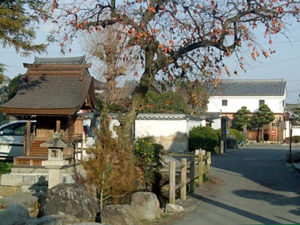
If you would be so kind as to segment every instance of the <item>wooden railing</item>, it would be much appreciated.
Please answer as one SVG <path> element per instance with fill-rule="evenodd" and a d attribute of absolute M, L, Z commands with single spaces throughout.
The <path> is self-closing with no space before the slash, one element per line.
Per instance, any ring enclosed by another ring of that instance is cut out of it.
<path fill-rule="evenodd" d="M 194 193 L 196 181 L 199 185 L 203 184 L 203 179 L 205 174 L 207 179 L 210 169 L 211 159 L 211 152 L 207 152 L 203 150 L 195 150 L 195 154 L 189 153 L 168 153 L 167 156 L 181 157 L 181 165 L 176 167 L 176 161 L 170 161 L 169 164 L 164 168 L 169 170 L 169 203 L 175 204 L 176 190 L 180 189 L 180 200 L 186 200 L 187 186 L 189 183 L 189 189 L 190 193 Z M 176 172 L 180 172 L 180 183 L 176 184 Z M 187 162 L 187 158 L 189 158 L 191 162 Z"/>

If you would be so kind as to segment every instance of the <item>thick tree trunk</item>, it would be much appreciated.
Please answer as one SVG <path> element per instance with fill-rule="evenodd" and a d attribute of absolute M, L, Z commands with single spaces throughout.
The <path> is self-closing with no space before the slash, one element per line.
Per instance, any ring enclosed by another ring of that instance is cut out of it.
<path fill-rule="evenodd" d="M 132 129 L 137 115 L 139 110 L 140 110 L 143 105 L 145 98 L 147 92 L 151 86 L 154 80 L 157 70 L 155 66 L 153 64 L 155 51 L 147 48 L 145 52 L 145 70 L 141 78 L 140 83 L 140 84 L 134 91 L 132 99 L 132 102 L 128 112 L 123 115 L 120 115 L 121 133 L 122 134 L 126 144 L 128 143 L 129 145 L 133 143 L 134 138 L 132 133 Z"/>
<path fill-rule="evenodd" d="M 259 142 L 259 136 L 260 126 L 258 126 L 257 130 L 256 141 Z"/>

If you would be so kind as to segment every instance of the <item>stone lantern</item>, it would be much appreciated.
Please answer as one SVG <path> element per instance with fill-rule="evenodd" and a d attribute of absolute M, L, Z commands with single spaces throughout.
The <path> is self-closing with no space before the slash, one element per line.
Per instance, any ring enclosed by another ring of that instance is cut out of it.
<path fill-rule="evenodd" d="M 48 188 L 51 188 L 56 185 L 63 182 L 63 180 L 61 168 L 69 164 L 69 162 L 63 158 L 63 149 L 66 148 L 71 148 L 72 146 L 64 141 L 61 134 L 57 132 L 55 132 L 52 139 L 48 141 L 41 144 L 40 146 L 43 147 L 48 147 L 48 160 L 42 161 L 42 166 L 43 166 L 48 169 Z"/>

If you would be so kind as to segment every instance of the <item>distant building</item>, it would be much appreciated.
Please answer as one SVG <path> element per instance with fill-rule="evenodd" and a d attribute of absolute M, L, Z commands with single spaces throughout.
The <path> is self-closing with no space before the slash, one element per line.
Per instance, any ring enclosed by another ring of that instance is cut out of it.
<path fill-rule="evenodd" d="M 208 113 L 219 113 L 223 116 L 226 116 L 232 120 L 235 118 L 236 112 L 244 106 L 253 113 L 256 112 L 261 104 L 267 104 L 275 116 L 275 120 L 268 125 L 264 126 L 265 138 L 271 140 L 272 131 L 276 141 L 279 141 L 283 139 L 284 127 L 284 115 L 286 95 L 287 92 L 286 87 L 286 81 L 282 80 L 221 80 L 220 84 L 215 88 L 209 88 L 210 95 L 207 110 Z M 249 140 L 255 140 L 257 135 L 255 130 L 247 132 Z M 216 129 L 221 128 L 218 120 L 212 125 Z M 275 136 L 274 134 L 275 129 Z"/>

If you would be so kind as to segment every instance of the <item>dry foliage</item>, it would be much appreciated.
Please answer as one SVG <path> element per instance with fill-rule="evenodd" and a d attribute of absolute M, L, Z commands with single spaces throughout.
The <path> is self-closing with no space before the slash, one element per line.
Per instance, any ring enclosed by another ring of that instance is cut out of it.
<path fill-rule="evenodd" d="M 98 140 L 96 144 L 95 148 L 88 149 L 89 156 L 89 160 L 84 162 L 84 167 L 87 172 L 87 177 L 88 183 L 93 184 L 100 194 L 102 189 L 106 194 L 111 196 L 115 199 L 118 199 L 123 194 L 132 192 L 135 186 L 135 166 L 133 153 L 131 148 L 125 148 L 124 141 L 120 135 L 117 139 L 111 138 L 111 133 L 108 127 L 108 121 L 107 116 L 103 122 L 102 120 L 102 127 L 98 135 Z"/>
<path fill-rule="evenodd" d="M 96 74 L 100 80 L 105 80 L 105 83 L 102 83 L 102 92 L 100 95 L 102 100 L 109 104 L 113 104 L 120 105 L 124 107 L 128 106 L 130 100 L 129 99 L 135 87 L 129 83 L 125 82 L 124 85 L 120 85 L 120 77 L 123 76 L 123 83 L 124 81 L 124 75 L 134 69 L 136 64 L 134 63 L 137 59 L 133 57 L 131 51 L 128 51 L 125 47 L 127 44 L 128 38 L 122 31 L 121 27 L 117 24 L 109 26 L 100 31 L 94 30 L 94 32 L 86 34 L 84 37 L 84 49 L 88 54 L 88 55 L 93 61 L 96 66 Z"/>

